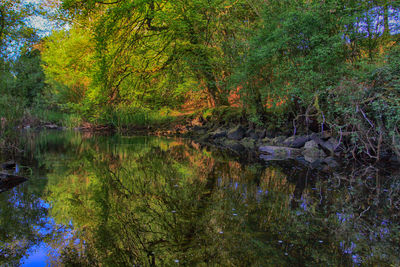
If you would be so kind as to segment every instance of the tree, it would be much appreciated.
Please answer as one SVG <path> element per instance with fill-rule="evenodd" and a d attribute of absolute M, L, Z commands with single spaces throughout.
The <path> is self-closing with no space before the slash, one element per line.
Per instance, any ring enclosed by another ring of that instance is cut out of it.
<path fill-rule="evenodd" d="M 47 93 L 53 95 L 55 101 L 60 104 L 72 103 L 77 104 L 82 102 L 88 92 L 92 79 L 93 66 L 95 63 L 93 59 L 94 53 L 94 46 L 91 42 L 90 36 L 90 32 L 79 26 L 75 26 L 68 31 L 66 30 L 55 31 L 51 36 L 44 38 L 41 50 L 42 54 L 43 66 L 47 82 L 50 86 Z"/>
<path fill-rule="evenodd" d="M 123 88 L 136 83 L 135 88 L 142 87 L 149 87 L 156 88 L 160 85 L 165 85 L 163 77 L 181 77 L 173 79 L 181 84 L 194 79 L 204 88 L 213 104 L 226 104 L 226 92 L 224 92 L 224 84 L 227 74 L 226 66 L 230 67 L 225 60 L 232 57 L 227 52 L 226 40 L 231 40 L 236 37 L 231 26 L 222 26 L 224 33 L 220 34 L 218 29 L 223 21 L 232 21 L 236 16 L 236 21 L 242 24 L 244 20 L 251 21 L 255 11 L 244 1 L 207 1 L 203 0 L 189 1 L 185 0 L 168 2 L 151 0 L 143 1 L 64 1 L 64 8 L 76 14 L 79 19 L 84 13 L 95 21 L 95 27 L 99 68 L 98 83 L 102 88 L 105 103 L 113 104 L 123 101 Z M 158 90 L 166 90 L 163 86 Z"/>
<path fill-rule="evenodd" d="M 28 26 L 25 18 L 35 13 L 35 9 L 30 5 L 25 5 L 22 1 L 18 0 L 1 0 L 0 5 L 0 56 L 4 58 L 8 58 L 12 52 L 12 47 L 17 48 L 23 46 L 21 45 L 27 42 L 27 41 L 31 43 L 37 41 L 34 28 Z"/>
<path fill-rule="evenodd" d="M 35 97 L 39 96 L 43 92 L 45 85 L 45 76 L 43 70 L 41 66 L 41 62 L 40 51 L 36 49 L 24 51 L 22 55 L 17 60 L 14 67 L 14 71 L 16 74 L 15 86 L 13 92 L 14 95 L 21 98 L 26 100 L 28 106 L 31 106 Z"/>

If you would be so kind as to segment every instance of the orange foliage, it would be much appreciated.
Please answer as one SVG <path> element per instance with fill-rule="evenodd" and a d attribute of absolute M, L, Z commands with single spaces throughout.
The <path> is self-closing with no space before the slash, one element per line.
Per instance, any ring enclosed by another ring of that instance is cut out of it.
<path fill-rule="evenodd" d="M 268 97 L 267 98 L 265 103 L 264 106 L 265 107 L 269 109 L 273 107 L 274 106 L 274 102 L 276 107 L 283 105 L 287 101 L 287 97 L 286 96 L 284 97 L 278 97 L 278 101 L 274 100 L 274 98 Z"/>
<path fill-rule="evenodd" d="M 242 107 L 242 105 L 240 101 L 240 91 L 242 88 L 242 86 L 238 86 L 236 89 L 231 91 L 228 97 L 228 102 L 231 107 Z"/>
<path fill-rule="evenodd" d="M 240 101 L 240 90 L 244 87 L 240 86 L 239 86 L 235 88 L 237 89 L 231 91 L 228 97 L 228 101 L 230 106 L 233 107 L 242 107 L 242 103 Z M 265 107 L 269 109 L 273 107 L 274 105 L 277 106 L 277 107 L 282 105 L 287 102 L 287 98 L 286 96 L 284 97 L 278 97 L 278 101 L 276 101 L 276 99 L 269 97 L 266 98 L 264 106 Z"/>

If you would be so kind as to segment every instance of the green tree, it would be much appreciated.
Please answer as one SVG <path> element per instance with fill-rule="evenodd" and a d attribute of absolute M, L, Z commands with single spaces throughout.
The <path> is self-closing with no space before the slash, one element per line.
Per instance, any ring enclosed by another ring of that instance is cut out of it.
<path fill-rule="evenodd" d="M 103 103 L 117 103 L 123 101 L 133 101 L 123 96 L 132 96 L 128 88 L 150 88 L 143 90 L 142 95 L 137 97 L 144 99 L 148 89 L 155 94 L 154 87 L 161 91 L 170 90 L 180 84 L 186 84 L 195 79 L 209 96 L 212 103 L 219 104 L 226 104 L 226 91 L 224 87 L 225 78 L 229 75 L 229 69 L 232 65 L 232 57 L 227 50 L 228 42 L 236 37 L 233 27 L 244 24 L 246 19 L 248 24 L 253 20 L 254 10 L 244 1 L 178 1 L 166 2 L 165 1 L 116 1 L 112 2 L 90 1 L 64 1 L 64 8 L 82 15 L 82 11 L 96 21 L 95 26 L 99 67 L 99 73 L 96 80 L 101 88 L 100 94 L 103 98 Z M 235 24 L 221 24 L 236 19 Z M 166 86 L 171 81 L 173 86 Z M 168 77 L 166 83 L 163 77 Z"/>
<path fill-rule="evenodd" d="M 94 48 L 90 38 L 90 32 L 82 27 L 75 26 L 68 31 L 64 30 L 56 31 L 50 36 L 45 38 L 43 42 L 42 53 L 43 66 L 46 77 L 46 81 L 50 86 L 47 93 L 53 95 L 55 102 L 61 104 L 71 103 L 78 104 L 83 101 L 90 88 L 94 62 L 93 58 Z"/>
<path fill-rule="evenodd" d="M 36 12 L 32 5 L 25 5 L 22 1 L 18 0 L 2 0 L 0 3 L 0 47 L 1 49 L 0 56 L 4 58 L 8 58 L 13 51 L 12 47 L 17 48 L 22 44 L 28 41 L 37 41 L 34 28 L 28 26 L 26 18 L 30 16 Z"/>
<path fill-rule="evenodd" d="M 31 106 L 35 97 L 40 96 L 44 89 L 45 85 L 45 76 L 43 70 L 41 66 L 42 62 L 41 61 L 40 50 L 34 49 L 25 52 L 20 56 L 16 62 L 14 67 L 14 71 L 16 74 L 15 88 L 13 94 L 26 100 L 28 106 Z"/>

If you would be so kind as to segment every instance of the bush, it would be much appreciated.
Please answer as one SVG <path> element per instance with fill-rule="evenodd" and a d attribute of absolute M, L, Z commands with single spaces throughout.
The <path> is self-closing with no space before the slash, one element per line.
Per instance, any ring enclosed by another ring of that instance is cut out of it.
<path fill-rule="evenodd" d="M 385 57 L 385 63 L 383 67 L 379 67 L 375 66 L 375 70 L 364 76 L 358 77 L 353 73 L 352 78 L 345 78 L 336 86 L 320 95 L 322 100 L 320 103 L 320 109 L 327 125 L 336 130 L 339 135 L 345 133 L 351 136 L 349 144 L 353 149 L 353 152 L 357 154 L 364 154 L 369 157 L 379 159 L 382 152 L 391 150 L 400 155 L 399 137 L 400 111 L 400 49 L 396 48 Z"/>

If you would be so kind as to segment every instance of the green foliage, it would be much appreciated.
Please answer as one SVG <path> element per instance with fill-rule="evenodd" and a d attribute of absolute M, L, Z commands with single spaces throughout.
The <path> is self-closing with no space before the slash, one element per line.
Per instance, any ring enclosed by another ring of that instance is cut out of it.
<path fill-rule="evenodd" d="M 339 132 L 352 132 L 351 137 L 351 141 L 354 145 L 358 144 L 357 153 L 365 153 L 372 158 L 379 158 L 381 152 L 390 148 L 394 152 L 399 153 L 399 138 L 400 136 L 398 128 L 400 121 L 399 67 L 400 59 L 398 47 L 394 47 L 382 60 L 385 62 L 383 66 L 376 65 L 368 66 L 361 72 L 353 72 L 352 79 L 342 79 L 339 85 L 331 88 L 321 95 L 321 108 L 324 112 L 327 124 Z M 374 70 L 370 70 L 373 66 Z"/>
<path fill-rule="evenodd" d="M 273 108 L 285 100 L 285 105 L 293 106 L 296 108 L 308 106 L 318 92 L 323 91 L 329 86 L 336 84 L 346 71 L 346 64 L 345 60 L 346 46 L 341 30 L 345 24 L 340 20 L 340 16 L 344 16 L 343 12 L 331 12 L 335 7 L 335 3 L 328 2 L 322 5 L 314 2 L 306 4 L 293 4 L 286 7 L 273 8 L 272 4 L 265 9 L 264 22 L 250 43 L 250 48 L 244 64 L 239 67 L 233 79 L 235 85 L 244 87 L 241 91 L 243 101 L 250 113 L 262 115 L 265 111 L 264 107 L 269 100 Z M 289 110 L 283 108 L 283 113 Z"/>
<path fill-rule="evenodd" d="M 118 130 L 133 128 L 136 127 L 140 127 L 160 125 L 164 124 L 169 123 L 175 119 L 171 116 L 169 110 L 165 109 L 157 111 L 141 108 L 134 108 L 122 106 L 111 111 L 110 114 L 106 115 L 107 117 L 104 121 L 109 122 Z"/>
<path fill-rule="evenodd" d="M 95 1 L 72 1 L 63 1 L 63 7 L 74 15 L 77 23 L 85 23 L 93 36 L 92 42 L 95 42 L 94 70 L 91 76 L 92 80 L 90 102 L 94 102 L 97 109 L 109 109 L 122 104 L 128 106 L 135 105 L 153 110 L 165 107 L 175 107 L 185 102 L 187 91 L 203 90 L 209 97 L 212 104 L 226 104 L 227 87 L 226 80 L 234 65 L 234 61 L 244 49 L 234 41 L 247 35 L 246 30 L 256 21 L 253 17 L 257 12 L 258 3 L 250 6 L 247 1 L 206 1 L 202 0 L 177 2 L 143 1 L 121 1 L 106 3 Z M 49 69 L 53 63 L 49 60 Z"/>
<path fill-rule="evenodd" d="M 0 3 L 0 147 L 15 147 L 17 127 L 21 124 L 25 112 L 24 109 L 27 104 L 31 104 L 34 98 L 37 94 L 41 93 L 44 86 L 43 81 L 44 77 L 40 65 L 40 57 L 38 51 L 31 49 L 32 44 L 38 41 L 38 37 L 35 30 L 28 25 L 28 17 L 37 13 L 37 9 L 31 5 L 19 0 L 2 0 Z"/>
<path fill-rule="evenodd" d="M 326 126 L 341 131 L 349 131 L 361 122 L 362 127 L 356 131 L 374 133 L 370 137 L 352 133 L 361 143 L 368 143 L 382 131 L 392 138 L 391 144 L 397 147 L 398 101 L 396 78 L 385 81 L 383 77 L 396 77 L 395 59 L 383 60 L 389 50 L 396 50 L 398 25 L 392 21 L 400 11 L 400 6 L 392 1 L 346 1 L 338 0 L 316 1 L 269 1 L 227 0 L 209 1 L 205 0 L 183 1 L 97 1 L 63 0 L 61 10 L 70 20 L 70 29 L 54 32 L 36 45 L 42 53 L 40 58 L 36 51 L 27 49 L 14 63 L 4 61 L 0 91 L 20 97 L 29 107 L 41 101 L 40 107 L 31 107 L 42 119 L 51 116 L 37 112 L 40 108 L 72 114 L 58 119 L 69 125 L 86 122 L 112 125 L 119 129 L 130 127 L 167 123 L 171 118 L 164 110 L 184 108 L 191 111 L 208 107 L 203 117 L 232 121 L 239 118 L 260 126 L 268 125 L 269 129 L 291 128 L 316 131 Z M 6 1 L 1 8 L 16 6 L 16 13 L 9 12 L 7 18 L 28 29 L 21 19 L 29 14 L 22 4 Z M 2 40 L 18 35 L 9 22 L 4 28 Z M 368 154 L 376 154 L 379 140 L 366 150 Z M 240 112 L 223 112 L 229 104 L 239 107 Z M 40 59 L 44 70 L 46 86 L 39 65 Z M 390 143 L 388 138 L 382 137 L 386 146 Z M 365 98 L 374 100 L 364 104 Z M 240 98 L 240 104 L 234 102 Z M 371 132 L 368 125 L 373 125 Z"/>
<path fill-rule="evenodd" d="M 31 4 L 27 4 L 20 0 L 2 0 L 0 3 L 0 58 L 7 59 L 11 56 L 17 56 L 20 47 L 27 43 L 31 44 L 38 40 L 35 29 L 34 29 L 28 25 L 27 17 L 33 15 L 37 10 Z"/>
<path fill-rule="evenodd" d="M 58 32 L 54 32 L 51 36 L 46 38 L 44 42 L 42 54 L 43 66 L 46 76 L 46 82 L 50 85 L 47 93 L 53 95 L 53 101 L 60 104 L 71 103 L 78 103 L 82 102 L 87 94 L 90 94 L 89 89 L 91 82 L 91 74 L 94 70 L 93 67 L 94 63 L 93 58 L 93 46 L 90 40 L 90 33 L 83 28 L 75 27 L 68 32 L 64 30 Z"/>
<path fill-rule="evenodd" d="M 9 90 L 15 87 L 15 78 L 13 74 L 12 73 L 12 66 L 11 62 L 7 61 L 3 60 L 5 59 L 0 58 L 0 92 L 2 95 L 10 93 L 9 92 Z"/>
<path fill-rule="evenodd" d="M 217 122 L 215 123 L 223 122 L 226 124 L 232 123 L 236 123 L 240 121 L 243 115 L 243 108 L 224 106 L 219 106 L 219 107 L 205 109 L 205 110 L 201 111 L 201 117 L 207 121 Z"/>
<path fill-rule="evenodd" d="M 15 64 L 14 69 L 16 76 L 14 87 L 11 93 L 16 96 L 26 100 L 28 106 L 32 105 L 35 97 L 40 97 L 44 89 L 45 85 L 44 81 L 45 77 L 43 70 L 41 67 L 41 59 L 39 50 L 35 49 L 33 50 L 24 52 L 18 59 Z"/>
<path fill-rule="evenodd" d="M 17 134 L 16 129 L 21 123 L 24 112 L 24 107 L 23 100 L 15 97 L 8 94 L 0 95 L 0 148 L 8 147 L 9 145 L 14 146 L 17 141 Z"/>

